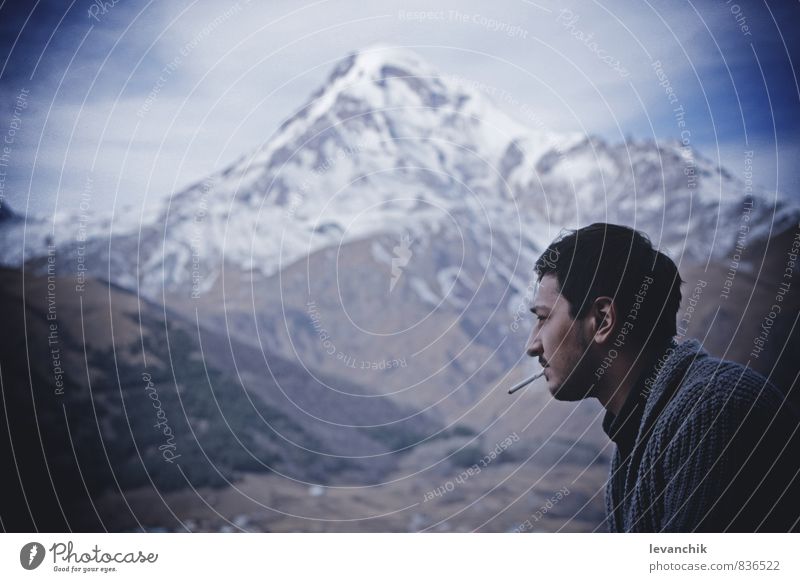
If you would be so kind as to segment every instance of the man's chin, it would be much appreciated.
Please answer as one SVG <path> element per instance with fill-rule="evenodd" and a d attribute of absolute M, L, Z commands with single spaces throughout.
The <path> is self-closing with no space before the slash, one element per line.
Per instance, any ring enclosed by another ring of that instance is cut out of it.
<path fill-rule="evenodd" d="M 574 387 L 563 384 L 555 383 L 548 383 L 548 389 L 555 400 L 569 402 L 579 401 L 585 399 L 587 395 L 585 390 L 576 390 Z"/>

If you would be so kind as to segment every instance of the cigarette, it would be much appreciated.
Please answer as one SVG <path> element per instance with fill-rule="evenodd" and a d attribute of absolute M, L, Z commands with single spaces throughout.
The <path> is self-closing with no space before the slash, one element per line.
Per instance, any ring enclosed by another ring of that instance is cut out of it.
<path fill-rule="evenodd" d="M 508 394 L 513 394 L 519 390 L 526 386 L 535 380 L 543 376 L 544 374 L 544 370 L 527 379 L 521 382 L 512 388 L 508 390 Z"/>

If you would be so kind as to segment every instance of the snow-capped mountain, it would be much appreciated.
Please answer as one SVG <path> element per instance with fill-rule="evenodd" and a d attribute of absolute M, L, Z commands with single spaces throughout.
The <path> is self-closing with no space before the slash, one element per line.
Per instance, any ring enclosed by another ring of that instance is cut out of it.
<path fill-rule="evenodd" d="M 50 307 L 57 304 L 60 361 L 76 381 L 66 391 L 70 402 L 92 407 L 93 421 L 70 435 L 71 453 L 93 455 L 96 448 L 75 446 L 91 436 L 98 412 L 115 465 L 128 466 L 128 433 L 156 469 L 155 482 L 174 478 L 156 451 L 161 442 L 150 428 L 153 402 L 142 395 L 142 371 L 148 369 L 175 426 L 194 485 L 269 467 L 303 489 L 299 515 L 308 515 L 307 483 L 355 484 L 355 502 L 372 510 L 419 505 L 426 492 L 458 474 L 451 466 L 505 439 L 512 429 L 525 437 L 491 467 L 500 475 L 495 488 L 473 482 L 475 499 L 496 499 L 499 516 L 535 481 L 533 510 L 571 474 L 601 487 L 607 472 L 607 442 L 595 402 L 554 403 L 546 392 L 529 390 L 511 398 L 505 389 L 525 376 L 523 348 L 530 321 L 531 268 L 540 252 L 562 230 L 602 220 L 641 228 L 678 262 L 686 282 L 707 281 L 707 292 L 695 308 L 689 334 L 701 337 L 708 350 L 726 357 L 748 354 L 776 292 L 800 213 L 797 207 L 752 189 L 699 153 L 672 142 L 634 141 L 613 144 L 597 137 L 549 132 L 514 119 L 473 84 L 441 73 L 410 51 L 380 46 L 344 58 L 314 95 L 256 150 L 155 206 L 102 216 L 77 211 L 42 220 L 19 216 L 0 203 L 0 264 L 26 266 L 26 273 L 2 272 L 13 322 L 5 373 L 49 391 L 53 367 L 31 369 L 30 361 L 52 360 Z M 772 379 L 795 379 L 796 328 L 791 317 L 774 322 L 768 353 L 753 365 Z M 722 289 L 745 215 L 748 224 L 731 298 L 720 302 L 713 289 Z M 591 510 L 598 496 L 587 486 L 570 497 L 563 515 Z M 406 498 L 390 491 L 372 502 L 377 481 L 407 488 Z M 320 516 L 339 505 L 351 511 L 339 493 L 322 499 Z M 285 482 L 267 495 L 286 511 Z M 60 418 L 75 408 L 47 398 Z M 783 313 L 796 312 L 796 299 L 788 294 Z M 453 497 L 439 510 L 452 516 Z M 110 280 L 121 290 L 90 279 Z"/>
<path fill-rule="evenodd" d="M 80 220 L 72 214 L 49 221 L 23 221 L 17 217 L 3 217 L 3 264 L 20 264 L 24 229 L 24 260 L 46 255 L 48 242 L 74 259 L 79 245 L 91 273 L 154 298 L 190 290 L 195 297 L 211 290 L 226 267 L 267 277 L 313 252 L 381 234 L 434 243 L 448 229 L 475 237 L 485 250 L 499 239 L 512 251 L 511 256 L 493 257 L 492 273 L 501 274 L 521 293 L 534 256 L 560 229 L 602 220 L 626 223 L 645 230 L 655 242 L 681 260 L 725 257 L 733 247 L 745 200 L 754 200 L 753 223 L 778 231 L 794 221 L 799 211 L 781 202 L 776 206 L 766 193 L 756 192 L 746 199 L 744 184 L 702 156 L 675 143 L 633 142 L 614 144 L 578 134 L 560 135 L 532 128 L 511 118 L 472 84 L 442 74 L 408 50 L 379 46 L 345 58 L 333 71 L 323 86 L 261 147 L 229 167 L 170 197 L 161 207 L 114 217 Z M 447 298 L 446 291 L 431 282 L 415 284 L 421 299 Z"/>

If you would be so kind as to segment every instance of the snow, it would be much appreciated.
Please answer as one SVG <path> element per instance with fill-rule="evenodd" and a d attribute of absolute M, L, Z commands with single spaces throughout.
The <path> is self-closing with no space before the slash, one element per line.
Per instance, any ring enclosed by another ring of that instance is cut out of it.
<path fill-rule="evenodd" d="M 391 266 L 392 262 L 392 256 L 377 242 L 373 241 L 371 245 L 371 254 L 377 261 L 385 264 Z"/>
<path fill-rule="evenodd" d="M 409 283 L 420 298 L 427 303 L 435 307 L 438 306 L 441 300 L 430 288 L 424 280 L 418 277 L 411 277 Z"/>
<path fill-rule="evenodd" d="M 462 81 L 442 75 L 411 51 L 378 45 L 356 55 L 351 69 L 333 78 L 316 99 L 260 149 L 242 157 L 229 168 L 173 196 L 165 204 L 144 208 L 122 208 L 113 216 L 91 216 L 86 225 L 87 239 L 103 243 L 112 235 L 117 242 L 125 237 L 157 238 L 160 243 L 143 250 L 141 279 L 148 282 L 144 294 L 160 295 L 161 284 L 180 286 L 190 279 L 194 259 L 200 256 L 204 290 L 214 283 L 220 261 L 267 275 L 316 251 L 374 235 L 410 232 L 416 241 L 436 241 L 455 222 L 482 245 L 501 244 L 513 254 L 493 255 L 487 273 L 490 281 L 507 280 L 517 292 L 524 293 L 528 281 L 517 273 L 524 267 L 526 275 L 537 255 L 568 224 L 545 223 L 545 210 L 525 202 L 541 181 L 551 214 L 563 221 L 576 206 L 583 217 L 604 209 L 603 175 L 610 192 L 619 173 L 628 165 L 647 164 L 657 167 L 674 155 L 678 161 L 664 171 L 683 173 L 682 149 L 676 144 L 613 146 L 577 133 L 561 134 L 530 127 L 511 118 L 484 93 Z M 5 221 L 0 228 L 0 262 L 16 266 L 25 259 L 46 254 L 46 238 L 51 232 L 59 249 L 76 245 L 80 221 L 72 213 L 47 220 Z M 713 211 L 724 217 L 740 215 L 742 182 L 721 176 L 710 161 L 694 156 L 698 170 L 713 174 L 695 194 L 706 215 Z M 769 234 L 771 196 L 755 190 L 756 206 L 750 240 Z M 665 204 L 662 190 L 636 192 L 636 212 L 656 215 Z M 464 289 L 474 291 L 477 283 L 459 274 L 456 266 L 436 274 L 443 296 L 458 278 Z M 524 157 L 508 176 L 498 176 L 499 163 L 511 143 L 516 142 Z M 370 121 L 342 122 L 341 96 L 369 113 Z M 410 284 L 423 300 L 436 305 L 440 300 L 424 280 L 412 278 Z M 774 222 L 787 227 L 797 220 L 797 206 L 781 206 Z M 381 78 L 386 64 L 410 72 L 419 86 L 397 77 Z M 119 285 L 135 287 L 134 269 L 117 268 Z M 557 157 L 553 171 L 540 176 L 535 168 L 544 156 Z M 391 265 L 391 254 L 375 242 L 370 249 L 375 260 Z M 423 107 L 426 93 L 439 95 L 442 104 L 436 107 Z M 667 225 L 666 240 L 681 240 L 677 225 Z M 519 195 L 519 207 L 509 200 L 503 181 Z M 710 246 L 711 234 L 703 228 L 694 235 Z M 162 241 L 166 209 L 170 208 L 166 241 Z M 462 301 L 451 292 L 447 300 L 460 305 Z M 22 244 L 23 227 L 27 228 L 24 258 Z M 318 140 L 319 128 L 332 127 Z M 161 270 L 169 264 L 166 284 Z M 715 243 L 722 255 L 730 249 Z M 102 261 L 94 261 L 96 270 L 103 270 Z"/>

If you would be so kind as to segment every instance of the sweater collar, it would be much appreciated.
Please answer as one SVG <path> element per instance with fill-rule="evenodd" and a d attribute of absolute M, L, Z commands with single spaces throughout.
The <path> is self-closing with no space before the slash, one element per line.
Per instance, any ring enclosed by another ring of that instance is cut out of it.
<path fill-rule="evenodd" d="M 616 415 L 610 411 L 606 412 L 602 425 L 604 431 L 607 435 L 617 446 L 623 458 L 631 451 L 636 440 L 649 397 L 660 373 L 666 365 L 678 344 L 674 340 L 670 340 L 656 351 L 649 364 L 640 374 L 630 393 L 626 399 L 620 412 Z"/>
<path fill-rule="evenodd" d="M 657 374 L 650 387 L 644 410 L 644 417 L 643 422 L 647 422 L 653 415 L 657 416 L 681 384 L 684 376 L 690 367 L 696 360 L 708 357 L 708 353 L 703 348 L 701 343 L 695 339 L 690 339 L 680 343 L 672 341 L 670 346 L 662 356 L 657 363 Z"/>

